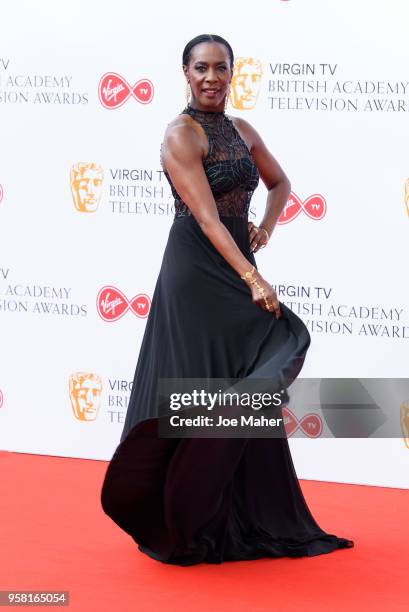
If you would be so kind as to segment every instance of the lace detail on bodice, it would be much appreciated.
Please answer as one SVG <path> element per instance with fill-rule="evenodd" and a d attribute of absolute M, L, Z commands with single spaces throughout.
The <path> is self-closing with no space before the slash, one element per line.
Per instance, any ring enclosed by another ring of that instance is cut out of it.
<path fill-rule="evenodd" d="M 203 111 L 187 106 L 181 114 L 188 114 L 202 126 L 208 138 L 209 146 L 208 154 L 203 158 L 203 166 L 220 216 L 247 217 L 252 195 L 259 182 L 259 173 L 246 144 L 232 122 L 223 111 Z M 175 201 L 175 218 L 192 214 L 187 205 L 178 194 L 167 172 L 163 171 L 170 185 Z"/>

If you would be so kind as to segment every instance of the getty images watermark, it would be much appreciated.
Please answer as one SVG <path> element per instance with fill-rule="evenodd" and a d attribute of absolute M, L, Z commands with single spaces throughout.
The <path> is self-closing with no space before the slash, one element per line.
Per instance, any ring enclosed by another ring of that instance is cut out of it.
<path fill-rule="evenodd" d="M 264 431 L 261 437 L 277 437 L 284 437 L 284 422 L 281 407 L 288 398 L 285 388 L 279 384 L 261 385 L 255 381 L 246 381 L 244 388 L 242 379 L 160 379 L 158 387 L 159 409 L 159 436 L 164 437 L 249 437 L 253 436 L 260 437 L 260 431 Z"/>
<path fill-rule="evenodd" d="M 246 377 L 242 379 L 184 379 L 158 378 L 158 396 L 159 436 L 175 438 L 196 437 L 248 437 L 267 438 L 283 437 L 400 438 L 409 450 L 409 379 L 344 379 L 322 378 L 277 380 Z"/>
<path fill-rule="evenodd" d="M 224 392 L 220 390 L 214 393 L 201 389 L 194 389 L 190 392 L 172 392 L 169 397 L 169 409 L 174 412 L 189 408 L 197 408 L 207 411 L 224 408 L 233 408 L 237 409 L 244 408 L 257 411 L 264 409 L 282 406 L 283 393 L 254 392 L 252 393 Z M 263 426 L 274 427 L 283 426 L 283 417 L 267 417 L 263 415 L 243 414 L 232 416 L 227 416 L 222 413 L 215 416 L 200 414 L 193 417 L 179 414 L 168 416 L 171 427 L 214 427 L 258 427 Z"/>

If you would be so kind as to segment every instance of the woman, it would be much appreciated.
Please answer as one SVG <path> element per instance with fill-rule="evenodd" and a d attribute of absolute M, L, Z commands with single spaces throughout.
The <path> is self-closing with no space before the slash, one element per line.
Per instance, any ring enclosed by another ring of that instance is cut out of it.
<path fill-rule="evenodd" d="M 192 94 L 187 107 L 168 125 L 161 150 L 161 162 L 175 198 L 175 214 L 155 288 L 137 365 L 121 441 L 109 464 L 100 496 L 105 513 L 134 539 L 142 552 L 161 562 L 183 565 L 268 557 L 316 555 L 351 546 L 353 542 L 324 532 L 315 522 L 305 502 L 291 459 L 287 438 L 165 438 L 158 435 L 159 418 L 156 397 L 158 378 L 248 378 L 256 376 L 291 382 L 300 372 L 311 337 L 302 321 L 278 299 L 274 290 L 258 271 L 253 253 L 266 246 L 290 191 L 290 182 L 255 130 L 244 120 L 227 116 L 224 109 L 233 72 L 233 52 L 227 41 L 216 35 L 200 35 L 186 45 L 183 55 L 183 69 Z M 260 176 L 268 189 L 267 206 L 260 226 L 248 222 L 249 203 Z"/>

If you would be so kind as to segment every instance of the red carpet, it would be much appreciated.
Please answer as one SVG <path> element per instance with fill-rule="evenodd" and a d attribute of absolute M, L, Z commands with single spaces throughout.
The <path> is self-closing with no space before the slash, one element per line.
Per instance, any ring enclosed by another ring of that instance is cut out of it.
<path fill-rule="evenodd" d="M 104 515 L 99 503 L 99 493 L 107 462 L 0 452 L 2 496 L 0 521 L 1 531 L 0 590 L 69 590 L 71 610 L 98 611 L 145 611 L 189 609 L 193 611 L 239 612 L 321 610 L 329 612 L 345 610 L 382 611 L 409 610 L 408 582 L 409 560 L 409 490 L 301 481 L 305 497 L 315 517 L 324 530 L 355 540 L 355 547 L 312 558 L 290 559 L 267 559 L 185 567 L 170 566 L 156 562 L 138 551 L 135 543 Z"/>

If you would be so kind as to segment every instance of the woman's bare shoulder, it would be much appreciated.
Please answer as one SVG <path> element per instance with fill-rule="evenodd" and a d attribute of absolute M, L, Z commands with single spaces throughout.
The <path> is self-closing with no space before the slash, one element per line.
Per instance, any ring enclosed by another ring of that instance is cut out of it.
<path fill-rule="evenodd" d="M 197 134 L 199 132 L 198 128 L 200 128 L 196 121 L 193 120 L 191 116 L 185 113 L 183 113 L 178 115 L 168 123 L 165 132 L 165 136 L 175 131 L 188 133 L 190 130 L 194 130 Z"/>
<path fill-rule="evenodd" d="M 206 145 L 204 137 L 203 130 L 201 126 L 187 114 L 179 114 L 172 120 L 168 124 L 165 130 L 163 141 L 164 145 L 168 148 L 178 148 L 182 146 L 189 147 L 189 149 L 199 149 L 201 152 Z"/>

